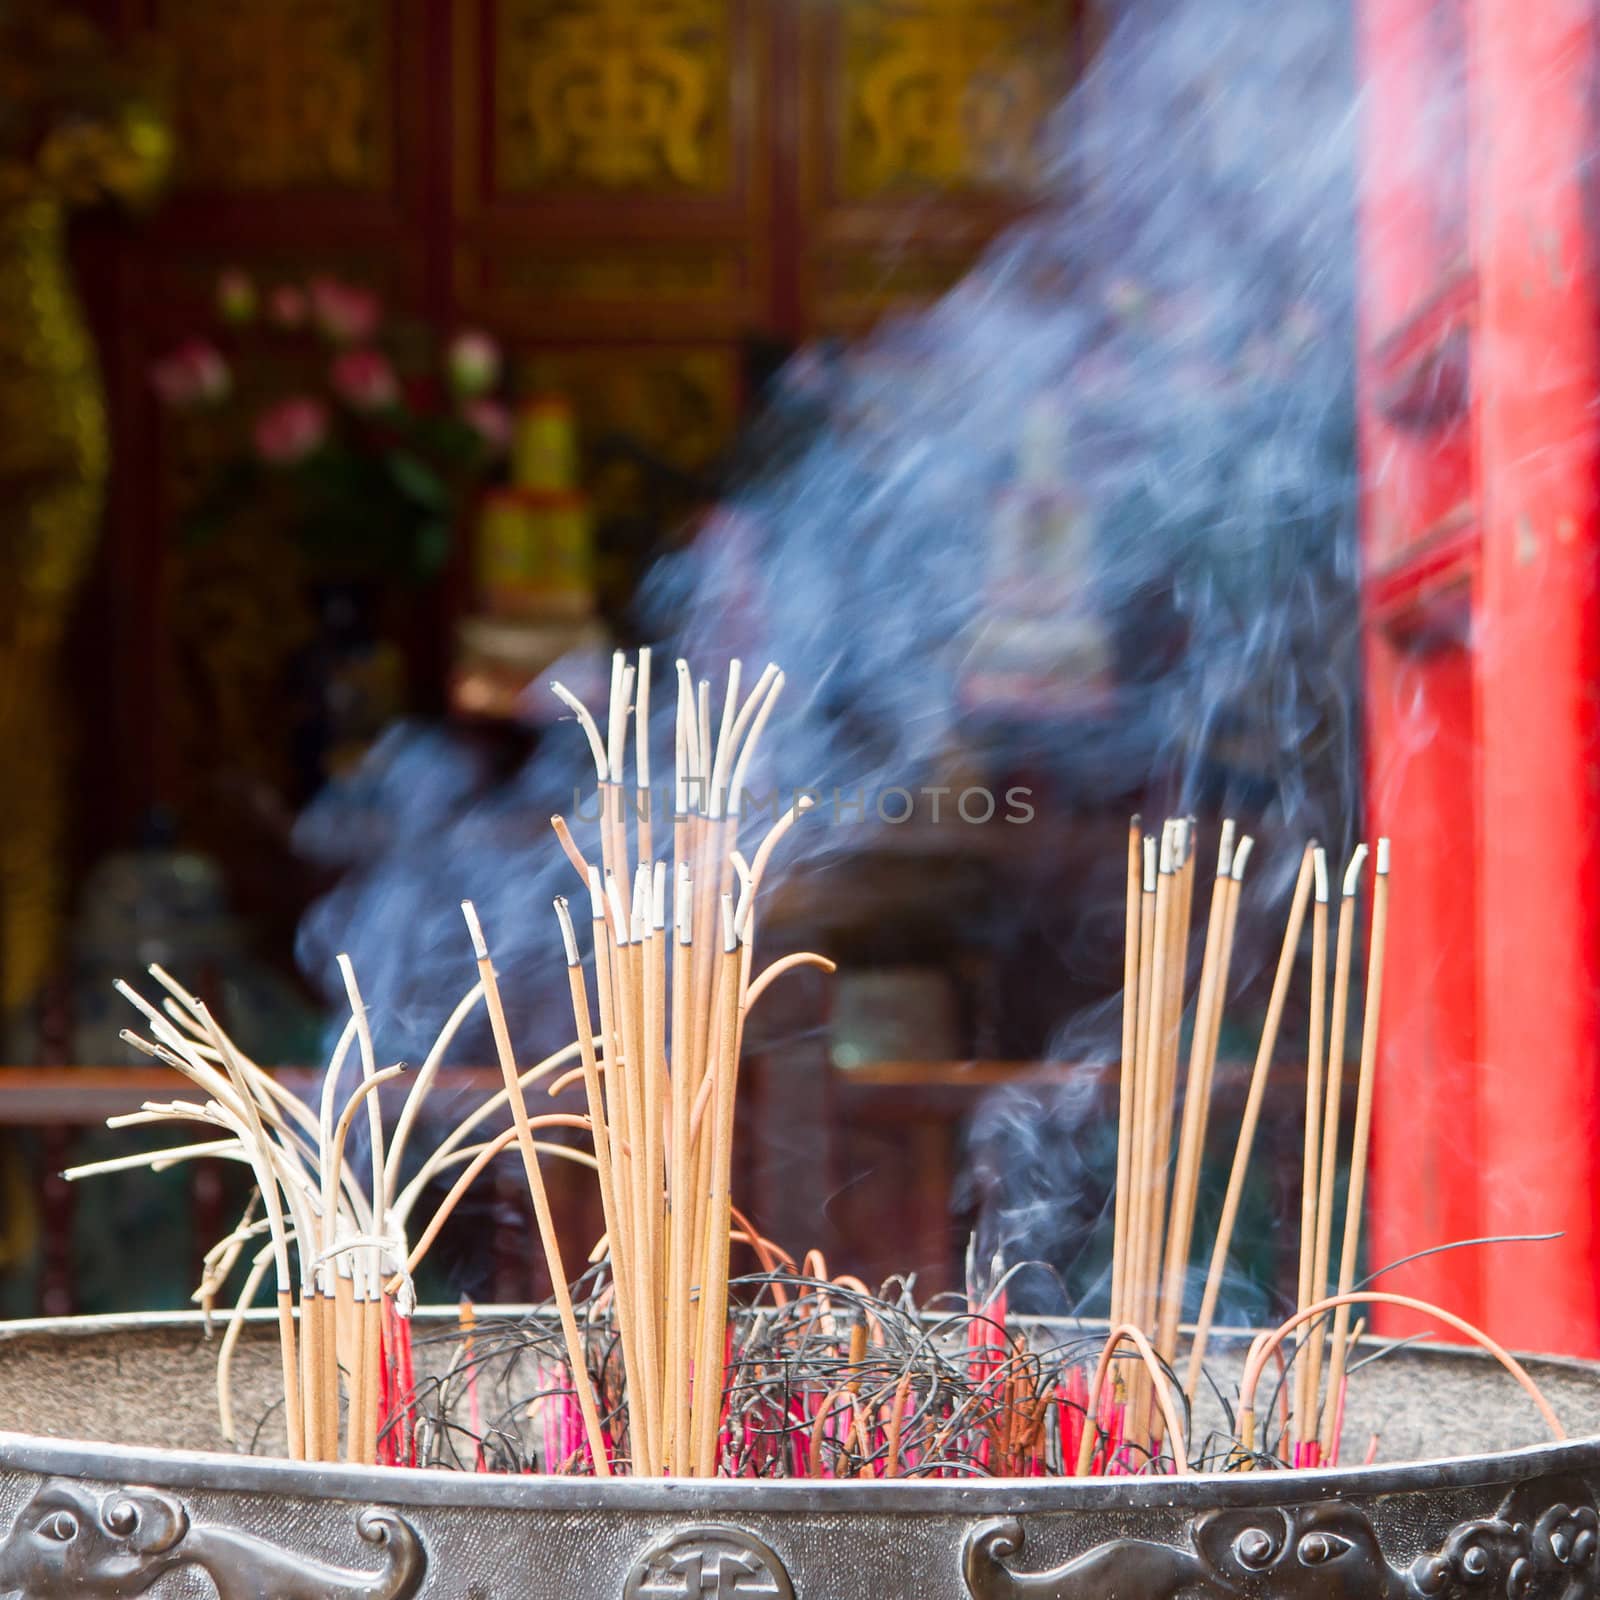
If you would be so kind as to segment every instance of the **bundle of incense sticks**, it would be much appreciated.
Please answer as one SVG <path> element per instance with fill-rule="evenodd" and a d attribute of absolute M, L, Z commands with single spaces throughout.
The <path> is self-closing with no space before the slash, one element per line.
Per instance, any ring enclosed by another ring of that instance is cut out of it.
<path fill-rule="evenodd" d="M 1160 1406 L 1177 1353 L 1194 1236 L 1199 1179 L 1210 1122 L 1217 1049 L 1230 972 L 1242 883 L 1253 842 L 1228 821 L 1222 827 L 1196 990 L 1186 1079 L 1179 1094 L 1180 1041 L 1185 1010 L 1197 842 L 1192 819 L 1168 820 L 1157 835 L 1146 835 L 1135 817 L 1128 834 L 1125 976 L 1111 1303 L 1112 1346 L 1126 1339 L 1144 1358 L 1128 1380 L 1116 1379 L 1116 1402 L 1130 1439 L 1155 1450 L 1167 1425 Z M 1308 901 L 1313 918 L 1297 1311 L 1327 1295 L 1356 901 L 1367 850 L 1358 846 L 1344 877 L 1329 1019 L 1327 993 L 1329 879 L 1324 850 L 1312 843 L 1303 854 L 1245 1101 L 1190 1346 L 1184 1394 L 1192 1406 L 1200 1381 L 1282 1019 L 1300 950 Z M 1388 840 L 1377 846 L 1356 1113 L 1337 1291 L 1346 1296 L 1354 1289 L 1381 1002 L 1389 872 Z M 1291 1447 L 1295 1465 L 1314 1465 L 1334 1449 L 1334 1423 L 1350 1341 L 1349 1303 L 1338 1307 L 1329 1337 L 1321 1320 L 1307 1326 L 1293 1386 Z M 1318 1408 L 1324 1347 L 1328 1355 L 1327 1400 Z M 1087 1459 L 1095 1441 L 1086 1435 L 1082 1452 Z"/>
<path fill-rule="evenodd" d="M 581 940 L 565 899 L 557 900 L 603 1210 L 626 1383 L 629 1454 L 633 1473 L 709 1476 L 718 1470 L 728 1319 L 733 1167 L 740 1050 L 748 1010 L 773 980 L 799 964 L 833 965 L 809 952 L 787 957 L 751 980 L 756 897 L 772 851 L 809 802 L 803 798 L 774 824 L 749 862 L 737 846 L 748 769 L 785 679 L 770 665 L 744 697 L 738 660 L 729 666 L 719 717 L 712 718 L 712 686 L 679 661 L 671 861 L 656 858 L 650 803 L 648 720 L 649 651 L 641 651 L 637 669 L 619 653 L 614 659 L 606 737 L 588 708 L 559 684 L 554 688 L 583 726 L 594 759 L 599 796 L 601 863 L 583 858 L 561 818 L 554 827 L 588 894 L 589 938 Z M 636 723 L 635 800 L 629 803 L 626 764 L 630 713 Z M 595 1016 L 582 946 L 587 941 L 592 958 Z"/>
<path fill-rule="evenodd" d="M 404 1319 L 389 1314 L 393 1296 L 409 1311 L 410 1278 L 471 1183 L 513 1143 L 524 1168 L 592 1470 L 606 1474 L 623 1439 L 633 1473 L 715 1471 L 732 1241 L 742 1239 L 770 1257 L 771 1247 L 736 1217 L 731 1192 L 739 1050 L 748 1011 L 776 978 L 800 965 L 833 966 L 812 953 L 791 954 L 751 979 L 756 894 L 775 846 L 810 802 L 803 797 L 775 823 L 749 862 L 737 841 L 745 777 L 784 680 L 772 666 L 741 699 L 739 662 L 730 665 L 720 723 L 712 724 L 709 682 L 694 683 L 680 661 L 671 929 L 667 923 L 667 862 L 654 860 L 649 796 L 649 651 L 635 666 L 616 656 L 607 741 L 587 709 L 557 685 L 588 735 L 600 785 L 601 868 L 590 867 L 559 817 L 554 830 L 589 891 L 600 1027 L 595 1033 L 576 931 L 564 899 L 556 902 L 578 1032 L 571 1046 L 521 1070 L 486 937 L 474 905 L 462 902 L 479 975 L 440 1030 L 387 1138 L 378 1091 L 405 1069 L 378 1069 L 365 1008 L 349 958 L 338 958 L 351 1010 L 314 1111 L 245 1055 L 200 1001 L 157 966 L 149 970 L 168 994 L 160 1010 L 124 984 L 118 988 L 146 1017 L 150 1038 L 126 1030 L 128 1042 L 174 1067 L 208 1096 L 203 1102 L 151 1102 L 112 1126 L 174 1120 L 207 1123 L 223 1137 L 75 1168 L 68 1178 L 215 1156 L 249 1163 L 264 1206 L 211 1251 L 198 1297 L 207 1310 L 245 1251 L 259 1245 L 218 1359 L 219 1402 L 225 1435 L 233 1437 L 228 1375 L 243 1316 L 270 1269 L 276 1281 L 287 1441 L 294 1457 L 338 1458 L 360 1462 L 378 1458 L 381 1393 L 400 1400 Z M 624 1403 L 608 1437 L 572 1292 L 541 1162 L 552 1157 L 578 1162 L 598 1175 L 607 1236 L 589 1256 L 608 1255 L 626 1376 Z M 401 1159 L 455 1035 L 480 1003 L 485 1007 L 505 1086 L 459 1122 L 400 1187 Z M 589 1112 L 528 1112 L 527 1090 L 573 1063 L 551 1092 L 582 1082 Z M 433 1182 L 454 1167 L 462 1170 L 413 1245 L 408 1237 L 414 1209 Z M 347 1134 L 364 1111 L 368 1178 L 346 1157 Z M 561 1127 L 588 1132 L 591 1151 L 539 1140 L 535 1132 Z M 636 801 L 622 801 L 630 722 L 636 726 Z M 341 1102 L 343 1066 L 358 1044 L 361 1078 Z M 468 1142 L 509 1109 L 509 1129 Z"/>
<path fill-rule="evenodd" d="M 515 1084 L 478 1103 L 425 1157 L 402 1185 L 402 1159 L 450 1046 L 486 993 L 480 980 L 460 1000 L 409 1083 L 398 1116 L 386 1135 L 379 1091 L 405 1073 L 398 1065 L 378 1070 L 363 1001 L 349 959 L 338 961 L 352 1010 L 325 1073 L 319 1105 L 310 1107 L 243 1052 L 202 1002 L 157 964 L 148 970 L 165 994 L 159 1008 L 123 982 L 116 987 L 145 1017 L 149 1037 L 125 1029 L 123 1039 L 182 1074 L 205 1098 L 145 1103 L 140 1111 L 107 1119 L 111 1127 L 192 1121 L 214 1131 L 209 1140 L 100 1161 L 66 1171 L 69 1181 L 139 1166 L 159 1170 L 194 1159 L 232 1159 L 249 1165 L 260 1197 L 235 1229 L 209 1249 L 196 1299 L 209 1315 L 234 1269 L 249 1255 L 249 1266 L 217 1355 L 218 1402 L 223 1436 L 235 1440 L 230 1371 L 245 1317 L 270 1271 L 276 1290 L 284 1420 L 289 1453 L 298 1460 L 403 1461 L 408 1449 L 392 1425 L 414 1389 L 408 1323 L 411 1277 L 470 1183 L 525 1129 L 586 1128 L 586 1119 L 566 1111 L 519 1118 L 511 1130 L 484 1139 L 480 1129 L 523 1101 L 527 1088 L 562 1071 L 579 1054 L 580 1040 L 516 1075 Z M 443 1175 L 462 1170 L 413 1245 L 407 1240 L 417 1205 Z M 535 1140 L 533 1155 L 594 1166 L 593 1156 L 569 1145 Z M 362 1163 L 347 1154 L 352 1125 L 364 1114 L 367 1151 Z M 358 1047 L 359 1077 L 341 1099 L 346 1061 Z"/>

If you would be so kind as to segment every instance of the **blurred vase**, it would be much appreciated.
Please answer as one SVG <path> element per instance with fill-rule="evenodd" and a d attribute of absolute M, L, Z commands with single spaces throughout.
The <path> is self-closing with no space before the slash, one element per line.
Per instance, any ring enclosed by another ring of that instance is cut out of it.
<path fill-rule="evenodd" d="M 8 199 L 0 186 L 0 504 L 6 512 L 0 544 L 0 743 L 13 775 L 0 789 L 0 1000 L 8 1016 L 34 996 L 56 955 L 60 928 L 64 785 L 59 661 L 62 636 L 75 592 L 87 568 L 100 521 L 108 457 L 104 401 L 96 359 L 67 270 L 64 205 L 52 197 L 33 194 Z"/>

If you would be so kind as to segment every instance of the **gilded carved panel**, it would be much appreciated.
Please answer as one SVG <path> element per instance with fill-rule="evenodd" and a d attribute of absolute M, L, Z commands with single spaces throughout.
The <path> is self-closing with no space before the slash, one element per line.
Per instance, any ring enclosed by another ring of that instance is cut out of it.
<path fill-rule="evenodd" d="M 1060 0 L 843 0 L 839 25 L 842 31 L 843 114 L 838 132 L 843 190 L 856 199 L 913 187 L 1009 192 L 1027 189 L 1038 180 L 1045 124 L 1064 88 L 1068 18 Z"/>
<path fill-rule="evenodd" d="M 157 23 L 174 56 L 182 177 L 190 187 L 265 189 L 332 187 L 372 190 L 386 187 L 391 173 L 391 4 L 379 0 L 162 0 Z"/>
<path fill-rule="evenodd" d="M 493 147 L 498 186 L 504 190 L 577 189 L 715 194 L 728 188 L 731 172 L 732 0 L 495 0 L 493 16 L 494 90 Z"/>

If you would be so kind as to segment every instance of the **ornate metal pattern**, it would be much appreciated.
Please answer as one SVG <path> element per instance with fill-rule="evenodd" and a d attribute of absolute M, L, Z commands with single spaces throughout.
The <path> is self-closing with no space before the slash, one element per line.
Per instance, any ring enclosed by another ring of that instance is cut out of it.
<path fill-rule="evenodd" d="M 1037 151 L 1044 124 L 1063 87 L 1055 70 L 1066 56 L 1062 46 L 1067 24 L 1062 5 L 1051 0 L 858 0 L 845 9 L 846 120 L 842 163 L 846 190 L 855 197 L 913 185 L 1005 190 L 1029 187 L 1037 175 Z"/>
<path fill-rule="evenodd" d="M 1107 1541 L 1055 1570 L 1026 1575 L 1012 1572 L 1004 1562 L 1023 1548 L 1022 1527 L 1014 1518 L 990 1521 L 969 1534 L 963 1553 L 964 1577 L 973 1600 L 1109 1600 L 1135 1594 L 1142 1600 L 1170 1600 L 1178 1594 L 1225 1598 L 1271 1596 L 1276 1600 L 1516 1600 L 1590 1600 L 1596 1594 L 1600 1523 L 1591 1491 L 1580 1478 L 1548 1477 L 1519 1485 L 1508 1494 L 1495 1515 L 1458 1524 L 1436 1552 L 1421 1555 L 1405 1570 L 1389 1565 L 1366 1510 L 1338 1499 L 1310 1506 L 1207 1511 L 1190 1523 L 1188 1546 L 1129 1539 Z"/>
<path fill-rule="evenodd" d="M 199 1567 L 223 1600 L 412 1600 L 421 1587 L 427 1568 L 426 1552 L 411 1525 L 393 1512 L 368 1508 L 356 1516 L 359 1537 L 384 1552 L 384 1565 L 374 1573 L 332 1567 L 228 1527 L 193 1522 L 182 1502 L 152 1489 L 124 1488 L 97 1494 L 72 1480 L 48 1481 L 21 1511 L 0 1549 L 0 1591 L 27 1600 L 116 1600 L 146 1593 L 165 1575 L 183 1566 Z"/>
<path fill-rule="evenodd" d="M 624 1600 L 795 1600 L 792 1585 L 783 1563 L 767 1544 L 736 1527 L 705 1525 L 678 1529 L 644 1550 L 631 1570 L 624 1586 Z"/>
<path fill-rule="evenodd" d="M 185 0 L 164 0 L 158 23 L 176 58 L 183 174 L 188 185 L 212 188 L 299 188 L 317 185 L 376 190 L 387 185 L 390 169 L 389 131 L 390 7 L 385 0 L 232 0 L 226 5 L 196 6 Z"/>
<path fill-rule="evenodd" d="M 717 192 L 726 186 L 730 165 L 731 60 L 730 0 L 501 0 L 495 9 L 496 100 L 495 164 L 502 187 L 515 190 L 552 187 Z"/>

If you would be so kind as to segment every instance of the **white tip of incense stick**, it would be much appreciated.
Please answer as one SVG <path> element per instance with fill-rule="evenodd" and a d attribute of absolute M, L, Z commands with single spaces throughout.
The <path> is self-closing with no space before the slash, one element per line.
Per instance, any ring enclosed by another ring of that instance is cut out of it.
<path fill-rule="evenodd" d="M 336 957 L 336 963 L 340 972 L 353 1009 L 360 1006 L 361 999 L 351 958 L 347 952 L 340 952 Z"/>
<path fill-rule="evenodd" d="M 1174 835 L 1178 825 L 1175 821 L 1168 820 L 1164 825 L 1159 848 L 1159 874 L 1168 875 L 1173 872 L 1174 842 Z"/>
<path fill-rule="evenodd" d="M 1314 889 L 1316 902 L 1326 905 L 1329 898 L 1329 882 L 1326 853 L 1322 846 L 1317 846 L 1313 853 Z"/>
<path fill-rule="evenodd" d="M 474 905 L 470 900 L 463 900 L 460 905 L 468 927 L 476 958 L 480 961 L 488 959 L 488 949 L 479 918 Z"/>
<path fill-rule="evenodd" d="M 606 896 L 599 870 L 591 865 L 588 870 L 588 882 L 591 901 L 591 916 L 593 921 L 603 921 L 606 915 Z"/>
<path fill-rule="evenodd" d="M 632 704 L 635 673 L 634 666 L 626 665 L 622 671 L 619 696 L 614 698 L 608 727 L 607 764 L 610 781 L 620 785 L 624 776 L 628 714 Z"/>
<path fill-rule="evenodd" d="M 658 860 L 654 865 L 652 889 L 652 925 L 658 932 L 666 927 L 666 887 L 667 869 L 665 860 Z"/>
<path fill-rule="evenodd" d="M 117 993 L 147 1016 L 154 1017 L 159 1014 L 141 995 L 122 979 L 113 979 L 113 987 Z"/>
<path fill-rule="evenodd" d="M 734 869 L 739 882 L 739 891 L 735 906 L 735 926 L 740 936 L 744 936 L 747 923 L 752 911 L 753 875 L 749 864 L 741 851 L 735 849 L 730 855 L 729 860 Z"/>
<path fill-rule="evenodd" d="M 565 897 L 557 897 L 554 901 L 554 906 L 561 929 L 567 965 L 571 968 L 579 965 L 580 958 L 568 902 Z"/>
<path fill-rule="evenodd" d="M 714 767 L 714 733 L 711 717 L 711 685 L 708 678 L 700 678 L 696 687 L 696 720 L 699 733 L 699 754 L 698 773 L 702 786 L 702 793 L 698 798 L 698 808 L 704 811 L 708 797 L 708 788 Z"/>
<path fill-rule="evenodd" d="M 1157 842 L 1152 836 L 1146 836 L 1143 841 L 1144 861 L 1143 891 L 1147 893 L 1153 893 L 1156 887 L 1157 865 Z"/>
<path fill-rule="evenodd" d="M 633 942 L 641 941 L 650 925 L 649 919 L 651 900 L 651 870 L 648 864 L 640 863 L 636 871 L 633 889 L 630 922 Z"/>
<path fill-rule="evenodd" d="M 1234 855 L 1236 826 L 1234 819 L 1228 818 L 1223 821 L 1220 839 L 1217 873 L 1217 878 L 1224 878 L 1230 875 Z"/>
<path fill-rule="evenodd" d="M 723 711 L 711 773 L 710 814 L 715 821 L 723 816 L 732 754 L 733 734 L 738 716 L 738 704 L 743 662 L 734 657 L 729 664 Z"/>
<path fill-rule="evenodd" d="M 630 942 L 630 921 L 627 908 L 622 899 L 621 892 L 614 875 L 608 872 L 606 878 L 606 891 L 613 924 L 613 934 L 618 946 L 627 946 Z"/>
<path fill-rule="evenodd" d="M 1390 840 L 1386 837 L 1382 837 L 1377 841 L 1375 870 L 1378 876 L 1384 876 L 1388 874 L 1390 869 Z"/>
<path fill-rule="evenodd" d="M 697 767 L 698 740 L 696 722 L 696 710 L 689 667 L 686 660 L 680 658 L 675 662 L 678 681 L 678 701 L 675 728 L 676 778 L 675 789 L 676 815 L 685 816 L 689 809 L 689 783 Z"/>
<path fill-rule="evenodd" d="M 675 922 L 679 944 L 687 945 L 692 942 L 693 880 L 687 864 L 679 863 L 675 894 Z"/>
<path fill-rule="evenodd" d="M 605 746 L 593 717 L 586 706 L 560 682 L 552 680 L 550 687 L 552 692 L 573 714 L 578 721 L 588 740 L 599 780 L 603 782 L 607 780 L 607 759 Z"/>
<path fill-rule="evenodd" d="M 738 817 L 741 812 L 747 771 L 770 715 L 785 685 L 785 674 L 769 664 L 768 688 L 735 760 L 728 784 L 729 800 L 726 813 L 731 817 Z"/>
<path fill-rule="evenodd" d="M 1240 839 L 1234 858 L 1231 875 L 1236 882 L 1242 882 L 1249 857 L 1253 849 L 1254 840 L 1252 836 L 1246 835 Z"/>
<path fill-rule="evenodd" d="M 636 713 L 636 784 L 639 790 L 648 790 L 650 786 L 649 715 L 651 656 L 651 647 L 645 646 L 638 651 L 637 685 L 635 709 Z"/>
<path fill-rule="evenodd" d="M 1369 850 L 1365 843 L 1359 843 L 1355 848 L 1345 873 L 1342 889 L 1343 898 L 1353 898 L 1357 892 L 1361 872 Z"/>
<path fill-rule="evenodd" d="M 737 948 L 738 942 L 733 897 L 725 894 L 721 898 L 721 905 L 723 932 L 723 949 L 726 954 Z"/>

